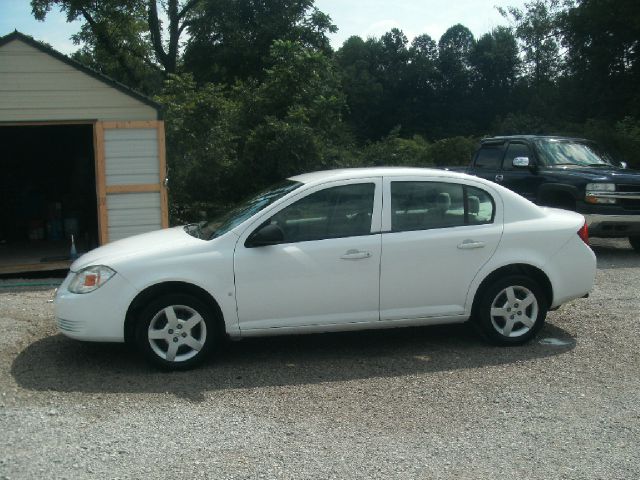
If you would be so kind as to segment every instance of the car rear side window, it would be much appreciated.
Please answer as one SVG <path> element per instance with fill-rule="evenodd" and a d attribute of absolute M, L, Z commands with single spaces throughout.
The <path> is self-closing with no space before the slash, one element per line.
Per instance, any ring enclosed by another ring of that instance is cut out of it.
<path fill-rule="evenodd" d="M 371 228 L 375 189 L 375 183 L 361 183 L 327 188 L 311 194 L 283 209 L 270 220 L 283 230 L 285 243 L 291 243 L 324 239 L 366 235 L 370 234 Z"/>
<path fill-rule="evenodd" d="M 475 187 L 465 186 L 466 214 L 466 224 L 472 225 L 476 225 L 493 223 L 495 212 L 495 205 L 492 197 L 485 191 Z"/>
<path fill-rule="evenodd" d="M 396 181 L 391 183 L 391 228 L 393 232 L 422 230 L 492 223 L 494 216 L 494 204 L 490 195 L 480 189 L 460 184 L 441 182 L 413 181 Z"/>
<path fill-rule="evenodd" d="M 475 161 L 474 165 L 476 168 L 493 169 L 499 169 L 504 153 L 504 148 L 502 144 L 496 145 L 492 145 L 483 145 L 478 152 Z"/>

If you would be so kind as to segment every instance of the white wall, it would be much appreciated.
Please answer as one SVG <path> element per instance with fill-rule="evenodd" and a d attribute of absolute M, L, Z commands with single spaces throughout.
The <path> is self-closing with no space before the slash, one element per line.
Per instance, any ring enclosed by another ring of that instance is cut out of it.
<path fill-rule="evenodd" d="M 130 236 L 160 229 L 162 228 L 161 221 L 160 192 L 145 192 L 143 193 L 125 193 L 111 194 L 107 195 L 108 229 L 109 243 L 114 241 Z"/>
<path fill-rule="evenodd" d="M 95 120 L 157 120 L 157 112 L 154 108 L 71 66 L 43 52 L 16 38 L 0 47 L 0 122 L 24 121 Z"/>

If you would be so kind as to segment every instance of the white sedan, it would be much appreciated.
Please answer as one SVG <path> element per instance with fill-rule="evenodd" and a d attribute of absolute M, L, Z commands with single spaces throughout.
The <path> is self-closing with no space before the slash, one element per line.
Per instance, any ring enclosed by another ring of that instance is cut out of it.
<path fill-rule="evenodd" d="M 454 323 L 472 320 L 490 341 L 504 345 L 523 344 L 542 328 L 547 312 L 574 298 L 586 296 L 593 286 L 596 265 L 583 216 L 567 211 L 539 207 L 509 190 L 476 177 L 440 170 L 401 168 L 327 170 L 293 177 L 255 196 L 217 221 L 172 228 L 124 239 L 93 250 L 77 260 L 55 296 L 55 316 L 61 333 L 85 341 L 132 342 L 153 362 L 166 368 L 189 368 L 202 361 L 223 337 L 231 338 Z"/>

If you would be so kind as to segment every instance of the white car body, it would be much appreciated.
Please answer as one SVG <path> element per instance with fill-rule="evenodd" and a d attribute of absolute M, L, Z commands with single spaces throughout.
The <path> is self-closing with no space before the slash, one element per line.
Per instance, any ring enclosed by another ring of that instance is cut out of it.
<path fill-rule="evenodd" d="M 552 293 L 547 306 L 552 309 L 568 301 L 585 295 L 592 289 L 595 272 L 595 255 L 577 234 L 585 220 L 577 213 L 538 207 L 510 190 L 479 178 L 448 171 L 405 168 L 339 169 L 301 175 L 290 179 L 304 184 L 213 240 L 202 240 L 188 234 L 182 226 L 123 239 L 93 250 L 75 261 L 55 298 L 55 313 L 60 331 L 70 337 L 87 341 L 125 342 L 125 320 L 133 300 L 148 289 L 170 282 L 194 286 L 210 295 L 219 308 L 227 335 L 233 338 L 277 334 L 321 332 L 463 322 L 470 318 L 476 293 L 483 280 L 501 268 L 516 264 L 530 266 L 545 274 Z M 363 182 L 376 184 L 370 231 L 365 235 L 248 248 L 244 245 L 248 237 L 270 217 L 308 194 L 334 186 Z M 492 223 L 396 232 L 391 231 L 390 184 L 396 181 L 443 182 L 481 189 L 493 198 L 494 208 Z M 104 265 L 117 272 L 105 284 L 90 293 L 74 294 L 67 288 L 77 272 L 92 265 Z"/>

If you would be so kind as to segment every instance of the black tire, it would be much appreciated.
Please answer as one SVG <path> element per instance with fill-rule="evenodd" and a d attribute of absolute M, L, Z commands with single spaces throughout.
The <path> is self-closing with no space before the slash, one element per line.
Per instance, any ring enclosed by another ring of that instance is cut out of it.
<path fill-rule="evenodd" d="M 499 279 L 488 285 L 479 292 L 474 315 L 474 320 L 479 330 L 491 343 L 502 346 L 521 345 L 531 340 L 539 331 L 543 327 L 549 305 L 548 301 L 539 285 L 534 280 L 522 275 L 512 275 Z M 499 310 L 504 315 L 496 314 Z"/>
<path fill-rule="evenodd" d="M 636 252 L 640 252 L 640 236 L 630 236 L 628 239 L 632 247 Z"/>
<path fill-rule="evenodd" d="M 136 326 L 135 337 L 137 346 L 149 362 L 164 369 L 171 370 L 184 370 L 192 368 L 203 362 L 211 352 L 220 336 L 216 316 L 212 308 L 198 298 L 188 294 L 177 293 L 166 295 L 153 299 L 140 315 Z"/>

